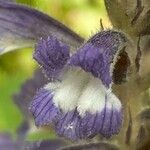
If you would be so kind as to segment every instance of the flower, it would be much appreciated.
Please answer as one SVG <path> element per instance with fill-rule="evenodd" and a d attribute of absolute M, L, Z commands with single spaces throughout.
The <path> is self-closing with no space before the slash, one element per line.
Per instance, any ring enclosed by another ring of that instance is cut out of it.
<path fill-rule="evenodd" d="M 132 44 L 130 48 L 122 45 L 122 49 L 117 47 L 118 53 L 114 50 L 111 50 L 116 53 L 109 55 L 111 56 L 116 56 L 112 58 L 114 64 L 110 66 L 108 60 L 104 62 L 105 65 L 99 66 L 103 62 L 97 64 L 99 67 L 95 67 L 101 72 L 95 72 L 94 69 L 87 68 L 91 65 L 90 61 L 84 61 L 87 63 L 80 64 L 78 60 L 70 64 L 70 57 L 62 69 L 58 67 L 56 71 L 49 73 L 52 82 L 59 80 L 58 84 L 61 82 L 67 70 L 72 66 L 82 70 L 86 70 L 90 75 L 94 75 L 94 77 L 99 78 L 105 88 L 109 89 L 110 93 L 114 92 L 118 94 L 118 98 L 122 100 L 125 110 L 128 110 L 127 107 L 131 108 L 131 112 L 125 111 L 125 119 L 122 131 L 120 133 L 115 139 L 115 143 L 120 143 L 120 149 L 127 149 L 130 147 L 137 149 L 149 149 L 149 123 L 148 119 L 149 111 L 149 98 L 147 93 L 148 91 L 150 78 L 148 61 L 149 55 L 148 51 L 150 40 L 148 36 L 150 32 L 149 23 L 150 16 L 149 5 L 149 0 L 141 1 L 143 0 L 133 0 L 127 2 L 126 0 L 121 1 L 117 0 L 105 0 L 106 7 L 111 23 L 115 29 L 125 33 L 131 39 L 127 42 Z M 53 18 L 34 9 L 24 6 L 2 0 L 0 3 L 0 20 L 1 24 L 0 29 L 0 55 L 11 50 L 26 47 L 32 47 L 38 39 L 42 37 L 53 36 L 57 37 L 57 41 L 66 43 L 70 46 L 70 50 L 72 51 L 79 47 L 84 41 L 84 39 Z M 64 113 L 60 105 L 55 108 L 59 108 L 58 113 L 53 119 L 56 121 L 52 121 L 56 126 L 56 130 L 62 131 L 62 135 L 75 135 L 78 133 L 76 137 L 80 136 L 80 138 L 86 137 L 87 133 L 94 130 L 97 135 L 97 127 L 93 126 L 92 129 L 89 121 L 85 124 L 82 116 L 79 112 L 79 108 L 77 106 L 70 114 L 69 110 Z M 22 97 L 29 101 L 28 97 L 33 96 L 31 91 L 40 86 L 37 82 L 33 87 L 34 81 L 30 85 L 29 83 L 36 80 L 35 76 L 33 79 L 25 83 L 25 89 L 22 89 L 22 93 L 18 98 L 16 102 L 21 108 L 23 112 L 26 112 L 26 108 L 21 106 Z M 67 125 L 68 120 L 72 126 L 72 121 L 77 122 L 76 129 L 71 131 L 65 130 L 61 126 Z M 52 90 L 50 95 L 53 101 L 56 91 Z M 127 39 L 120 36 L 117 38 L 112 37 L 111 41 L 115 39 Z M 93 41 L 92 45 L 97 41 L 102 41 L 102 38 Z M 61 122 L 63 117 L 66 118 L 67 115 L 67 121 Z M 25 90 L 31 87 L 30 94 Z M 110 49 L 113 42 L 109 42 L 108 41 Z M 106 50 L 106 42 L 102 43 Z M 23 101 L 23 105 L 25 106 L 27 102 Z M 138 122 L 135 118 L 139 115 Z M 90 117 L 88 117 L 90 122 L 93 122 Z M 40 75 L 39 81 L 42 79 L 42 75 Z M 141 97 L 141 93 L 147 96 Z M 64 101 L 62 101 L 61 106 L 64 105 Z M 82 51 L 80 55 L 76 55 L 77 57 L 82 55 Z M 80 145 L 76 147 L 76 149 L 80 148 Z M 83 144 L 83 149 L 87 148 Z M 87 137 L 95 136 L 93 134 Z M 87 45 L 85 42 L 84 49 Z M 123 35 L 121 32 L 117 34 Z M 103 56 L 101 60 L 105 60 Z M 90 112 L 87 116 L 91 116 Z M 87 147 L 91 149 L 91 145 Z M 84 131 L 85 134 L 80 134 Z M 49 69 L 45 70 L 47 73 Z M 86 83 L 84 87 L 87 87 Z M 117 40 L 113 46 L 116 44 Z M 113 84 L 113 89 L 111 89 Z M 42 114 L 40 113 L 38 117 Z M 125 84 L 121 83 L 125 82 Z M 39 106 L 41 106 L 40 102 Z M 28 116 L 27 112 L 26 116 Z"/>
<path fill-rule="evenodd" d="M 64 43 L 63 43 L 53 36 L 49 36 L 48 38 L 43 38 L 37 43 L 33 57 L 39 64 L 42 67 L 46 74 L 52 81 L 39 90 L 33 99 L 33 101 L 30 106 L 30 110 L 34 117 L 36 125 L 40 126 L 48 124 L 53 123 L 58 134 L 66 137 L 73 140 L 91 138 L 100 133 L 105 137 L 110 137 L 114 134 L 117 134 L 122 124 L 122 120 L 123 116 L 122 111 L 122 106 L 120 101 L 116 95 L 112 91 L 112 87 L 114 76 L 114 71 L 115 65 L 120 58 L 122 53 L 126 53 L 124 47 L 126 44 L 127 39 L 122 33 L 110 30 L 106 31 L 99 32 L 90 39 L 84 44 L 74 53 L 69 54 L 69 47 Z M 129 61 L 128 55 L 127 57 L 128 61 Z"/>

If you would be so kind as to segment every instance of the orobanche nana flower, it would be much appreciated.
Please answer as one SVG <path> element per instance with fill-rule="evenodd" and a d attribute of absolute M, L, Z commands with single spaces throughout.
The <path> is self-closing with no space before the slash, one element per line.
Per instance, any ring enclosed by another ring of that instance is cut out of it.
<path fill-rule="evenodd" d="M 108 30 L 99 32 L 91 38 L 85 43 L 74 53 L 69 52 L 70 50 L 69 46 L 56 39 L 58 38 L 51 36 L 47 38 L 42 38 L 36 46 L 34 55 L 33 56 L 46 73 L 47 77 L 51 79 L 51 82 L 46 85 L 38 91 L 33 101 L 30 106 L 30 110 L 34 116 L 36 125 L 40 126 L 53 123 L 58 134 L 66 137 L 73 140 L 91 138 L 98 134 L 100 134 L 107 138 L 113 135 L 118 133 L 122 123 L 123 116 L 121 103 L 117 96 L 112 92 L 112 85 L 115 79 L 114 75 L 114 71 L 115 65 L 119 59 L 120 53 L 126 53 L 124 47 L 127 40 L 125 36 L 120 32 Z"/>

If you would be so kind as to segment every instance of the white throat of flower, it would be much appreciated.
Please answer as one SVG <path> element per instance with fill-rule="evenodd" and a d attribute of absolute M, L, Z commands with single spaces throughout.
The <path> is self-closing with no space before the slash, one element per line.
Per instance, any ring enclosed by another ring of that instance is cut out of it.
<path fill-rule="evenodd" d="M 86 112 L 91 112 L 89 113 L 93 114 L 98 112 L 99 114 L 103 109 L 104 111 L 105 105 L 108 109 L 112 109 L 112 107 L 119 111 L 121 108 L 121 104 L 118 98 L 112 93 L 110 89 L 106 89 L 106 88 L 102 83 L 100 79 L 93 77 L 90 73 L 86 73 L 86 72 L 80 69 L 73 68 L 68 71 L 67 71 L 63 77 L 62 82 L 50 83 L 46 86 L 45 87 L 46 89 L 55 91 L 54 92 L 54 96 L 53 101 L 56 106 L 61 108 L 64 112 L 72 111 L 76 108 L 81 116 L 84 116 Z"/>

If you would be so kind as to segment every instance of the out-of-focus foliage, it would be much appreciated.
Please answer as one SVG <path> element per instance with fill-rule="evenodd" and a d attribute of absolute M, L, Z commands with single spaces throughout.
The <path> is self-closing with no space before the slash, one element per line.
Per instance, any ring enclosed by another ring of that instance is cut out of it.
<path fill-rule="evenodd" d="M 19 91 L 21 84 L 26 79 L 32 76 L 32 74 L 36 66 L 32 58 L 32 49 L 23 49 L 25 50 L 11 52 L 0 56 L 0 113 L 0 131 L 6 130 L 14 133 L 14 132 L 21 122 L 22 118 L 21 114 L 18 109 L 13 102 L 11 97 L 15 92 Z M 35 8 L 44 12 L 57 19 L 66 25 L 70 27 L 70 28 L 84 37 L 89 37 L 93 32 L 95 33 L 100 27 L 100 19 L 103 18 L 103 23 L 106 28 L 110 26 L 108 18 L 106 14 L 105 8 L 103 0 L 17 0 L 18 3 L 22 3 Z M 30 137 L 30 138 L 34 138 L 34 135 Z M 47 137 L 48 136 L 44 134 Z"/>
<path fill-rule="evenodd" d="M 109 21 L 107 17 L 103 0 L 72 0 L 74 1 L 68 0 L 58 0 L 54 1 L 50 0 L 18 0 L 19 2 L 30 5 L 30 6 L 38 9 L 48 14 L 62 22 L 66 25 L 68 26 L 76 32 L 83 36 L 88 37 L 92 32 L 96 32 L 100 27 L 100 18 L 102 18 L 105 25 L 105 27 L 109 27 L 110 25 Z"/>

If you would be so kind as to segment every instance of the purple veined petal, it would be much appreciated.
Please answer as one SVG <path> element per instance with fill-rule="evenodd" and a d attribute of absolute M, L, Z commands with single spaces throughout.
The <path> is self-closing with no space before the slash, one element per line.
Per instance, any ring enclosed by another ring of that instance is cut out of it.
<path fill-rule="evenodd" d="M 64 25 L 47 15 L 32 8 L 32 9 L 26 6 L 13 3 L 9 2 L 0 1 L 0 54 L 2 54 L 8 51 L 9 51 L 20 48 L 29 47 L 33 47 L 36 41 L 41 37 L 46 37 L 50 35 L 52 35 L 56 36 L 59 40 L 66 43 L 72 47 L 74 49 L 75 49 L 85 40 L 78 35 L 69 29 Z"/>
<path fill-rule="evenodd" d="M 89 82 L 82 92 L 81 96 L 80 97 L 77 105 L 77 109 L 82 119 L 81 118 L 78 131 L 78 137 L 82 139 L 91 138 L 95 136 L 98 132 L 99 127 L 101 122 L 98 123 L 98 128 L 98 129 L 94 126 L 97 125 L 97 124 L 94 122 L 98 120 L 95 119 L 98 119 L 96 115 L 97 115 L 96 112 L 99 110 L 101 112 L 104 106 L 104 102 L 105 92 L 102 83 L 101 84 L 99 79 L 94 78 L 90 80 L 89 81 Z M 96 110 L 97 108 L 97 111 Z"/>
<path fill-rule="evenodd" d="M 35 51 L 33 55 L 33 57 L 42 67 L 48 77 L 53 79 L 57 78 L 57 77 L 67 62 L 67 61 L 69 58 L 69 48 L 66 44 L 62 43 L 55 38 L 56 37 L 50 36 L 48 38 L 44 39 L 42 38 L 38 43 L 36 46 Z"/>
<path fill-rule="evenodd" d="M 100 133 L 101 134 L 105 137 L 108 138 L 115 134 L 117 134 L 122 124 L 122 107 L 120 102 L 118 98 L 112 93 L 110 89 L 109 90 L 103 85 L 101 81 L 97 78 L 92 77 L 87 84 L 87 85 L 83 90 L 80 96 L 77 104 L 75 109 L 71 111 L 63 112 L 62 114 L 58 115 L 55 124 L 57 133 L 61 136 L 67 137 L 68 138 L 72 140 L 76 140 L 83 139 L 92 138 L 96 135 Z"/>
<path fill-rule="evenodd" d="M 57 108 L 53 102 L 53 92 L 44 88 L 39 90 L 34 98 L 32 104 L 31 102 L 30 109 L 29 107 L 31 113 L 33 114 L 35 121 L 36 126 L 39 126 L 48 124 L 52 122 L 59 113 L 59 108 Z"/>
<path fill-rule="evenodd" d="M 78 132 L 78 137 L 82 139 L 92 138 L 98 134 L 99 134 L 100 125 L 101 127 L 102 125 L 102 117 L 101 113 L 96 113 L 94 114 L 87 112 L 85 115 L 80 121 Z"/>
<path fill-rule="evenodd" d="M 114 77 L 113 76 L 114 67 L 117 62 L 117 59 L 119 59 L 119 55 L 122 50 L 125 51 L 125 49 L 123 49 L 126 43 L 127 39 L 122 33 L 114 31 L 108 30 L 110 31 L 104 31 L 100 32 L 95 35 L 84 44 L 70 59 L 69 64 L 73 66 L 78 66 L 85 70 L 87 72 L 93 73 L 92 74 L 93 76 L 101 79 L 104 85 L 108 88 L 109 88 L 112 82 Z M 129 60 L 128 55 L 123 55 L 123 58 L 128 59 L 127 63 L 124 64 L 125 66 L 126 67 L 121 70 L 122 76 L 121 77 L 125 74 L 126 75 L 127 68 L 129 64 Z M 116 70 L 116 74 L 115 74 L 118 78 L 117 73 L 121 71 L 120 70 Z M 119 68 L 120 67 L 116 68 L 119 69 Z M 116 78 L 115 82 L 117 80 Z M 119 64 L 120 65 L 121 61 Z"/>
<path fill-rule="evenodd" d="M 92 138 L 96 135 L 100 133 L 101 134 L 105 137 L 110 137 L 114 134 L 117 134 L 122 124 L 122 108 L 121 103 L 117 97 L 110 91 L 112 90 L 107 90 L 100 81 L 99 79 L 95 78 L 93 78 L 88 84 L 87 86 L 82 93 L 82 94 L 79 100 L 77 108 L 79 114 L 81 118 L 80 120 L 80 124 L 78 126 L 79 129 L 76 131 L 79 131 L 78 137 L 82 139 Z"/>
<path fill-rule="evenodd" d="M 117 97 L 110 91 L 107 91 L 106 96 L 105 103 L 105 107 L 103 111 L 102 110 L 101 114 L 103 117 L 103 123 L 100 129 L 100 133 L 107 138 L 108 138 L 115 134 L 119 134 L 117 133 L 119 132 L 122 125 L 123 115 L 121 103 Z"/>
<path fill-rule="evenodd" d="M 105 108 L 104 106 L 103 111 L 94 113 L 87 112 L 83 118 L 81 120 L 80 127 L 79 125 L 80 134 L 79 138 L 92 138 L 96 135 L 100 133 L 101 134 L 105 137 L 108 138 L 115 134 L 119 134 L 118 133 L 120 130 L 122 123 L 122 119 L 123 117 L 121 107 L 120 109 L 116 108 L 117 107 L 112 104 L 116 102 L 111 103 L 112 102 L 106 101 L 106 103 Z"/>
<path fill-rule="evenodd" d="M 55 123 L 55 128 L 58 135 L 61 136 L 65 137 L 72 140 L 77 140 L 79 139 L 78 134 L 79 131 L 77 130 L 79 129 L 78 126 L 80 122 L 80 117 L 76 109 L 71 111 L 70 111 L 66 113 L 64 113 L 58 116 L 57 121 Z"/>

